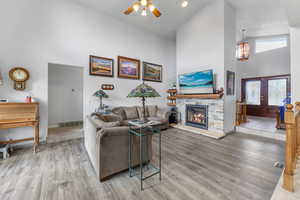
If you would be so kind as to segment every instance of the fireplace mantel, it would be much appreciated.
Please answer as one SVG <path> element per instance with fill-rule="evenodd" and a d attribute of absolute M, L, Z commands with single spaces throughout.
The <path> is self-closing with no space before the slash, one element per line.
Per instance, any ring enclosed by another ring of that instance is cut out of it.
<path fill-rule="evenodd" d="M 179 99 L 221 99 L 223 95 L 223 93 L 218 93 L 220 94 L 200 94 L 194 95 L 196 94 L 191 95 L 185 94 L 180 94 L 176 95 L 176 98 Z"/>
<path fill-rule="evenodd" d="M 210 94 L 178 94 L 176 95 L 176 99 L 221 99 L 223 97 L 224 91 L 222 87 L 218 93 Z"/>

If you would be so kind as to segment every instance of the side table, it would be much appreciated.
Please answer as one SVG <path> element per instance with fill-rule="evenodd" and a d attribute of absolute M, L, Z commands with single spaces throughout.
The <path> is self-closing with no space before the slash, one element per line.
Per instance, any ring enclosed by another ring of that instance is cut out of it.
<path fill-rule="evenodd" d="M 159 180 L 161 180 L 161 132 L 159 127 L 160 123 L 160 122 L 156 121 L 142 122 L 138 120 L 132 120 L 134 121 L 129 121 L 129 177 L 133 177 L 132 175 L 133 169 L 134 171 L 132 164 L 132 137 L 135 136 L 139 137 L 140 151 L 139 156 L 140 154 L 139 164 L 140 172 L 139 176 L 141 189 L 143 192 L 143 181 L 153 176 L 158 175 L 159 175 Z M 151 160 L 149 160 L 148 155 L 148 138 L 147 136 L 151 135 L 155 135 L 155 134 L 159 136 L 159 165 L 158 167 L 151 163 Z M 149 170 L 149 165 L 153 168 L 155 169 L 154 172 L 149 175 L 145 176 L 144 177 L 143 165 L 146 165 Z"/>

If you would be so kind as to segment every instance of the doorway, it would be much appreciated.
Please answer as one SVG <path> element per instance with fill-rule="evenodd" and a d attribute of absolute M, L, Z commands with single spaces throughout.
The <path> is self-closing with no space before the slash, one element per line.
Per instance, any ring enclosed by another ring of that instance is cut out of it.
<path fill-rule="evenodd" d="M 289 96 L 290 92 L 290 75 L 278 75 L 280 76 L 275 76 L 259 77 L 242 79 L 242 101 L 247 104 L 247 115 L 262 117 L 268 117 L 275 118 L 279 110 L 279 106 L 283 105 L 283 100 Z"/>
<path fill-rule="evenodd" d="M 82 67 L 72 66 L 69 65 L 53 64 L 52 63 L 48 65 L 48 133 L 47 142 L 51 143 L 54 142 L 58 142 L 72 139 L 81 138 L 83 137 L 83 71 L 84 71 Z"/>

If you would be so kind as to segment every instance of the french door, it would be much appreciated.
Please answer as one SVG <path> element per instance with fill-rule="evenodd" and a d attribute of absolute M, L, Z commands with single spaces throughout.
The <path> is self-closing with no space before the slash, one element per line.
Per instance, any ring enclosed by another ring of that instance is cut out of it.
<path fill-rule="evenodd" d="M 282 105 L 283 101 L 288 95 L 290 92 L 290 75 L 283 75 L 279 76 L 261 77 L 242 79 L 242 101 L 247 103 L 247 115 L 251 115 L 265 117 L 275 117 L 279 106 Z"/>

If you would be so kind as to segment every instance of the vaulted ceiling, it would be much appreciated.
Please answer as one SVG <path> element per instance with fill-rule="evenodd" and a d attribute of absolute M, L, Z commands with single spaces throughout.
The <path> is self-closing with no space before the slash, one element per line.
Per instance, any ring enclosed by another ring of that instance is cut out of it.
<path fill-rule="evenodd" d="M 128 16 L 123 15 L 123 11 L 132 4 L 136 0 L 105 0 L 107 1 L 99 0 L 74 0 L 88 7 L 95 9 L 100 12 L 109 15 L 125 22 L 133 24 L 147 30 L 166 37 L 175 38 L 177 28 L 191 17 L 209 2 L 214 0 L 188 0 L 189 4 L 187 8 L 182 8 L 181 5 L 182 0 L 153 0 L 153 2 L 162 13 L 162 17 L 157 18 L 152 15 L 145 17 L 140 16 L 140 13 L 134 13 Z M 237 24 L 243 24 L 245 29 L 254 25 L 258 27 L 266 24 L 277 23 L 287 23 L 287 15 L 285 10 L 281 3 L 282 0 L 228 0 L 237 10 Z"/>

